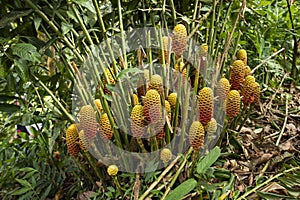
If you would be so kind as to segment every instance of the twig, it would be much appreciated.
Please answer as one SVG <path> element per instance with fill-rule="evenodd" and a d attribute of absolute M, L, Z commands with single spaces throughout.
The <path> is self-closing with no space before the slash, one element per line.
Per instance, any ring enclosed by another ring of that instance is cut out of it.
<path fill-rule="evenodd" d="M 235 30 L 239 21 L 239 18 L 246 6 L 246 0 L 243 0 L 242 6 L 241 6 L 238 14 L 236 19 L 232 30 L 230 34 L 224 50 L 224 52 L 221 59 L 220 66 L 221 64 L 221 69 L 223 69 L 224 62 L 227 56 L 229 48 L 233 35 L 235 32 Z"/>
<path fill-rule="evenodd" d="M 191 38 L 199 28 L 202 22 L 207 19 L 211 12 L 212 12 L 213 8 L 210 9 L 210 10 L 206 12 L 207 13 L 203 15 L 203 16 L 198 22 L 196 26 L 191 32 L 188 36 L 188 38 Z"/>
<path fill-rule="evenodd" d="M 280 89 L 285 79 L 288 74 L 287 72 L 282 79 L 281 83 L 279 84 L 278 88 L 272 96 L 271 100 L 270 101 L 266 106 L 266 110 L 269 110 L 271 107 L 272 102 L 277 94 L 279 90 L 279 87 Z"/>
<path fill-rule="evenodd" d="M 172 162 L 161 174 L 156 181 L 153 182 L 149 187 L 141 196 L 139 199 L 139 200 L 143 200 L 154 188 L 162 179 L 172 168 L 176 163 L 180 157 L 181 156 L 177 156 Z"/>
<path fill-rule="evenodd" d="M 283 172 L 276 175 L 263 182 L 252 189 L 248 191 L 241 196 L 236 200 L 239 200 L 246 199 L 247 196 L 256 191 L 263 186 L 267 184 L 275 179 L 276 179 L 285 174 L 286 173 L 293 171 L 298 170 L 300 169 L 300 167 L 296 167 L 283 171 Z"/>
<path fill-rule="evenodd" d="M 278 146 L 284 131 L 287 123 L 288 113 L 288 98 L 286 94 L 286 103 L 285 107 L 286 105 L 285 116 L 284 123 L 282 129 L 276 142 L 276 146 Z"/>
<path fill-rule="evenodd" d="M 293 34 L 292 35 L 294 43 L 293 52 L 293 56 L 292 65 L 291 74 L 292 78 L 296 78 L 297 68 L 297 60 L 298 48 L 298 44 L 296 35 L 297 35 L 295 28 L 295 26 L 293 20 L 291 9 L 290 0 L 285 0 L 287 1 L 289 16 L 291 22 L 292 28 L 292 30 L 291 30 Z"/>
<path fill-rule="evenodd" d="M 283 48 L 279 50 L 264 60 L 263 61 L 262 63 L 261 63 L 251 70 L 252 75 L 256 70 L 267 62 L 267 61 L 275 56 L 285 50 L 285 48 Z"/>

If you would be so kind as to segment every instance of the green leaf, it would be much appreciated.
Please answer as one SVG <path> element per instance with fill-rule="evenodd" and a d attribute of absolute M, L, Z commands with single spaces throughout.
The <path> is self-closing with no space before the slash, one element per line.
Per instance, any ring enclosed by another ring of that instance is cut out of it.
<path fill-rule="evenodd" d="M 181 199 L 187 194 L 194 189 L 197 185 L 197 181 L 194 179 L 189 179 L 182 183 L 172 191 L 170 193 L 166 198 L 165 200 L 177 200 Z"/>
<path fill-rule="evenodd" d="M 45 199 L 47 197 L 51 190 L 52 186 L 52 184 L 50 184 L 42 195 L 41 198 L 41 199 Z"/>
<path fill-rule="evenodd" d="M 62 34 L 64 35 L 68 33 L 73 27 L 73 25 L 68 23 L 62 22 L 61 26 L 62 28 Z"/>
<path fill-rule="evenodd" d="M 122 70 L 118 75 L 116 78 L 119 79 L 123 78 L 127 73 L 135 73 L 133 74 L 139 73 L 143 73 L 143 71 L 137 68 L 127 68 L 129 69 Z"/>
<path fill-rule="evenodd" d="M 11 113 L 18 111 L 20 109 L 19 106 L 14 105 L 5 103 L 1 103 L 0 106 L 0 111 L 4 112 Z"/>
<path fill-rule="evenodd" d="M 15 180 L 18 182 L 23 186 L 27 188 L 29 188 L 27 187 L 31 188 L 31 185 L 28 181 L 16 178 Z"/>
<path fill-rule="evenodd" d="M 30 188 L 21 188 L 17 190 L 12 193 L 11 195 L 21 195 L 29 191 L 30 190 L 32 189 Z"/>
<path fill-rule="evenodd" d="M 22 81 L 27 82 L 29 79 L 28 64 L 28 62 L 24 59 L 18 59 L 14 61 L 15 65 L 15 68 L 19 76 L 21 77 Z"/>
<path fill-rule="evenodd" d="M 16 43 L 12 48 L 13 51 L 13 55 L 16 55 L 23 59 L 36 63 L 34 62 L 40 62 L 41 58 L 41 55 L 37 52 L 37 48 L 33 45 L 29 43 Z"/>
<path fill-rule="evenodd" d="M 221 151 L 219 147 L 216 147 L 210 151 L 203 159 L 198 162 L 197 167 L 197 173 L 201 174 L 205 173 L 206 170 L 217 160 L 221 153 Z"/>

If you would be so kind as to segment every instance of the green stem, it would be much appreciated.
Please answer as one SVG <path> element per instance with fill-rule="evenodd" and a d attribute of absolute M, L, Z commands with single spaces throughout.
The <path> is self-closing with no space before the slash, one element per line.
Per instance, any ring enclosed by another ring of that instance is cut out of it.
<path fill-rule="evenodd" d="M 118 177 L 116 176 L 114 176 L 112 177 L 115 184 L 121 196 L 123 196 L 124 192 L 123 194 L 122 188 L 118 180 Z"/>
<path fill-rule="evenodd" d="M 57 27 L 53 22 L 53 21 L 48 18 L 31 0 L 25 0 L 30 7 L 48 24 L 58 35 L 58 36 L 62 36 L 62 38 L 65 43 L 74 53 L 78 59 L 82 62 L 83 60 L 83 58 L 78 51 L 71 43 L 68 39 L 68 38 L 62 35 L 62 34 Z"/>
<path fill-rule="evenodd" d="M 82 163 L 81 162 L 78 158 L 75 158 L 76 162 L 79 166 L 80 168 L 90 181 L 97 189 L 99 187 L 93 179 L 93 178 L 90 173 L 86 168 L 84 164 Z"/>
<path fill-rule="evenodd" d="M 122 50 L 124 62 L 124 69 L 127 69 L 127 59 L 126 48 L 124 36 L 124 30 L 123 26 L 122 11 L 121 0 L 118 0 L 118 9 L 120 28 L 121 35 L 122 45 Z"/>
<path fill-rule="evenodd" d="M 35 76 L 33 75 L 34 77 L 39 83 L 46 91 L 53 99 L 58 105 L 63 112 L 69 119 L 73 124 L 75 121 L 73 117 L 65 108 L 55 96 L 49 88 L 48 90 L 48 87 L 41 81 Z"/>
<path fill-rule="evenodd" d="M 164 194 L 161 199 L 162 200 L 164 200 L 168 194 L 175 183 L 177 179 L 181 173 L 184 168 L 186 163 L 187 163 L 187 158 L 190 154 L 192 152 L 192 148 L 190 148 L 188 152 L 184 157 L 184 159 L 176 173 L 173 177 L 172 180 L 168 186 Z"/>

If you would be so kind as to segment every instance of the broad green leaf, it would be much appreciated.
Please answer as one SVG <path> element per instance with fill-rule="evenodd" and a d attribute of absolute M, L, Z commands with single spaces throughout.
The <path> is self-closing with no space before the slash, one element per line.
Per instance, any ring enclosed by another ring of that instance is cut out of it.
<path fill-rule="evenodd" d="M 61 26 L 62 30 L 62 34 L 64 35 L 70 31 L 73 27 L 73 24 L 69 24 L 69 23 L 62 22 Z"/>
<path fill-rule="evenodd" d="M 217 160 L 220 155 L 221 151 L 219 147 L 216 147 L 210 151 L 204 158 L 197 163 L 197 173 L 201 174 L 205 173 L 206 170 Z"/>
<path fill-rule="evenodd" d="M 21 184 L 22 186 L 31 188 L 31 185 L 28 181 L 16 178 L 15 180 Z"/>
<path fill-rule="evenodd" d="M 29 191 L 30 190 L 32 189 L 27 187 L 25 188 L 21 188 L 13 192 L 11 195 L 21 195 Z"/>
<path fill-rule="evenodd" d="M 0 111 L 4 112 L 11 113 L 18 111 L 20 109 L 19 106 L 14 105 L 5 103 L 1 103 L 0 106 Z"/>
<path fill-rule="evenodd" d="M 177 200 L 181 199 L 190 192 L 197 186 L 197 181 L 194 179 L 189 179 L 182 183 L 172 191 L 170 193 L 166 198 L 165 200 Z"/>
<path fill-rule="evenodd" d="M 12 47 L 13 53 L 13 55 L 16 55 L 23 59 L 30 61 L 36 63 L 34 62 L 39 62 L 41 59 L 41 55 L 37 52 L 37 48 L 33 45 L 29 43 L 17 43 Z"/>
<path fill-rule="evenodd" d="M 47 197 L 51 190 L 52 186 L 52 185 L 51 183 L 43 193 L 41 197 L 41 199 L 45 199 Z"/>
<path fill-rule="evenodd" d="M 22 80 L 22 81 L 27 82 L 29 79 L 28 64 L 28 62 L 24 59 L 18 59 L 14 61 L 15 65 L 15 68 L 19 76 Z"/>

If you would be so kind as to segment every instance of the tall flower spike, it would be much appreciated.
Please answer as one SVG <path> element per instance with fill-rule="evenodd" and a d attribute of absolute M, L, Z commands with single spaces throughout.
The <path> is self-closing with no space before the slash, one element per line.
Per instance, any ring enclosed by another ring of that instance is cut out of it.
<path fill-rule="evenodd" d="M 159 94 L 158 91 L 151 89 L 148 91 L 147 91 L 145 100 L 144 105 L 144 114 L 148 122 L 157 122 L 162 117 L 161 114 L 161 99 Z"/>
<path fill-rule="evenodd" d="M 114 80 L 113 76 L 112 72 L 113 74 L 113 69 L 111 68 L 106 68 L 104 73 L 105 73 L 107 77 L 109 82 L 108 83 L 103 75 L 102 82 L 104 86 L 104 93 L 106 94 L 110 94 L 110 91 L 107 89 L 106 84 L 115 84 L 115 80 Z"/>
<path fill-rule="evenodd" d="M 189 142 L 193 149 L 197 151 L 198 150 L 203 146 L 204 142 L 204 138 L 205 134 L 204 132 L 204 128 L 201 123 L 202 122 L 196 121 L 194 121 L 191 126 L 189 132 Z"/>
<path fill-rule="evenodd" d="M 78 135 L 79 135 L 79 144 L 80 148 L 84 151 L 87 151 L 88 149 L 89 143 L 87 139 L 84 134 L 84 130 L 81 130 Z"/>
<path fill-rule="evenodd" d="M 227 96 L 230 89 L 230 84 L 228 80 L 229 79 L 227 79 L 224 77 L 220 79 L 217 85 L 217 96 L 219 96 L 220 101 L 222 102 L 226 99 L 226 95 Z"/>
<path fill-rule="evenodd" d="M 111 140 L 113 136 L 113 132 L 112 127 L 109 120 L 108 115 L 105 113 L 101 116 L 100 121 L 100 125 L 101 129 L 100 130 L 100 134 L 101 138 L 103 138 L 105 140 Z"/>
<path fill-rule="evenodd" d="M 252 75 L 246 77 L 241 90 L 242 102 L 245 104 L 249 104 L 254 101 L 253 92 L 254 94 L 254 87 L 253 89 L 252 85 L 255 81 L 255 79 Z"/>
<path fill-rule="evenodd" d="M 79 148 L 78 141 L 78 135 L 77 126 L 76 124 L 72 124 L 67 128 L 66 133 L 66 141 L 67 147 L 69 154 L 73 156 L 77 156 L 79 152 L 80 146 Z"/>
<path fill-rule="evenodd" d="M 237 58 L 238 60 L 242 60 L 243 61 L 245 66 L 247 65 L 247 54 L 246 50 L 242 49 L 240 49 L 237 53 Z"/>
<path fill-rule="evenodd" d="M 231 89 L 234 90 L 239 90 L 244 80 L 245 72 L 245 67 L 244 62 L 240 60 L 236 60 L 232 65 L 231 75 L 230 78 Z"/>
<path fill-rule="evenodd" d="M 96 99 L 95 98 L 94 103 L 96 106 L 99 112 L 100 113 L 101 113 L 103 109 L 100 99 Z"/>
<path fill-rule="evenodd" d="M 162 89 L 162 83 L 163 85 L 162 77 L 159 75 L 158 74 L 154 74 L 153 76 L 152 74 L 151 80 L 149 85 L 149 89 L 153 89 L 159 91 L 159 93 Z"/>
<path fill-rule="evenodd" d="M 205 128 L 205 130 L 209 136 L 210 135 L 216 133 L 217 129 L 217 123 L 215 119 L 213 117 L 207 124 L 204 128 Z"/>
<path fill-rule="evenodd" d="M 231 118 L 233 118 L 237 116 L 239 114 L 240 110 L 240 95 L 238 91 L 236 90 L 231 90 L 228 95 L 226 99 L 226 115 Z"/>
<path fill-rule="evenodd" d="M 260 99 L 260 92 L 261 94 L 260 86 L 257 82 L 253 82 L 255 83 L 252 83 L 251 87 L 254 89 L 253 93 L 254 101 L 252 102 L 258 103 Z"/>
<path fill-rule="evenodd" d="M 132 135 L 135 137 L 140 138 L 143 136 L 145 130 L 145 126 L 146 124 L 144 118 L 144 113 L 143 106 L 141 105 L 137 105 L 133 107 L 130 117 L 131 119 L 130 123 Z"/>
<path fill-rule="evenodd" d="M 164 163 L 168 163 L 172 158 L 172 153 L 170 149 L 166 148 L 162 149 L 160 154 L 160 158 Z"/>
<path fill-rule="evenodd" d="M 169 38 L 168 36 L 164 36 L 163 38 L 162 36 L 162 46 L 164 57 L 165 63 L 169 63 Z M 161 49 L 159 49 L 158 54 L 158 58 L 161 63 L 162 63 L 162 56 Z"/>
<path fill-rule="evenodd" d="M 181 24 L 179 24 L 175 26 L 173 30 L 172 43 L 172 49 L 176 56 L 179 57 L 182 55 L 186 48 L 187 44 L 187 31 L 185 26 Z"/>
<path fill-rule="evenodd" d="M 172 111 L 174 108 L 175 110 L 177 98 L 177 94 L 176 93 L 173 93 L 169 94 L 168 99 L 169 102 L 171 106 Z"/>
<path fill-rule="evenodd" d="M 85 134 L 85 135 L 88 139 L 92 139 L 96 136 L 98 125 L 97 126 L 96 116 L 95 112 L 92 106 L 90 105 L 85 105 L 87 106 L 83 106 L 80 110 L 80 117 L 79 115 L 80 125 L 81 129 L 84 130 Z"/>
<path fill-rule="evenodd" d="M 247 65 L 245 69 L 245 77 L 248 77 L 246 76 L 253 74 L 251 72 L 251 68 Z"/>
<path fill-rule="evenodd" d="M 211 120 L 213 113 L 213 108 L 214 104 L 213 99 L 214 98 L 212 89 L 208 87 L 204 87 L 204 88 L 200 90 L 198 98 L 198 106 L 199 116 L 199 120 L 202 124 L 206 124 Z"/>

